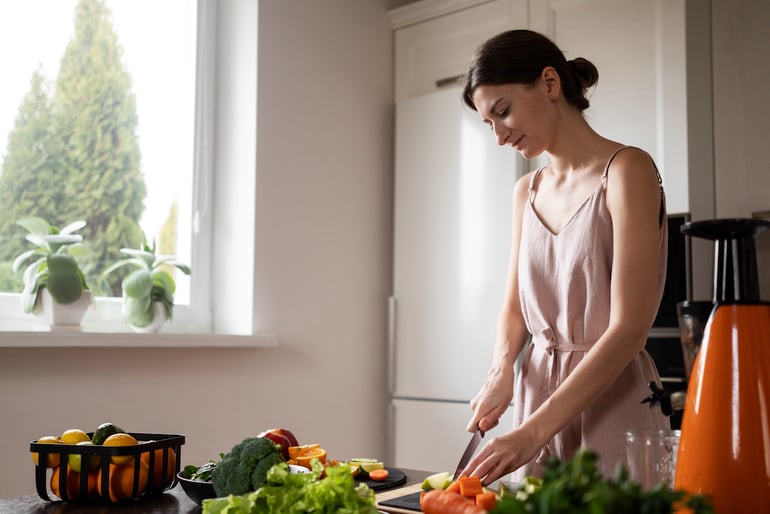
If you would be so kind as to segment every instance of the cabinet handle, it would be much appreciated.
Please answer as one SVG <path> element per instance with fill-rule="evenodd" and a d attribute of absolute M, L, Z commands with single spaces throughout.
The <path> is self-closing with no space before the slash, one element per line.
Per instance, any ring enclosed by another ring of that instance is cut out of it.
<path fill-rule="evenodd" d="M 455 76 L 439 79 L 435 81 L 436 88 L 441 88 L 462 83 L 465 77 L 465 74 L 460 74 Z"/>
<path fill-rule="evenodd" d="M 394 393 L 395 387 L 396 341 L 396 300 L 395 296 L 389 296 L 388 301 L 387 352 L 388 352 L 387 359 L 388 363 L 387 378 L 387 388 L 390 395 Z"/>

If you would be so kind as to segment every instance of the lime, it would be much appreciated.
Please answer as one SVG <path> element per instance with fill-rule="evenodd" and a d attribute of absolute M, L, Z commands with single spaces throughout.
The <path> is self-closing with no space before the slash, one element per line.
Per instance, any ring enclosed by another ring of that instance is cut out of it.
<path fill-rule="evenodd" d="M 452 474 L 449 472 L 441 472 L 429 476 L 425 478 L 421 485 L 421 489 L 425 491 L 434 490 L 442 490 L 447 488 L 451 484 L 452 480 Z"/>
<path fill-rule="evenodd" d="M 372 471 L 377 470 L 384 469 L 384 464 L 378 460 L 374 462 L 359 462 L 358 464 L 360 469 L 365 472 L 368 473 Z"/>
<path fill-rule="evenodd" d="M 116 433 L 124 433 L 124 430 L 110 422 L 107 422 L 102 424 L 98 427 L 94 433 L 92 438 L 92 442 L 97 445 L 102 445 L 107 438 L 112 435 Z"/>
<path fill-rule="evenodd" d="M 81 469 L 82 458 L 88 456 L 74 453 L 69 453 L 68 460 L 69 464 L 73 471 L 79 473 Z M 97 455 L 91 455 L 89 458 L 89 471 L 97 470 L 101 462 L 101 458 Z M 93 446 L 93 443 L 90 441 L 81 441 L 78 445 L 82 445 Z"/>

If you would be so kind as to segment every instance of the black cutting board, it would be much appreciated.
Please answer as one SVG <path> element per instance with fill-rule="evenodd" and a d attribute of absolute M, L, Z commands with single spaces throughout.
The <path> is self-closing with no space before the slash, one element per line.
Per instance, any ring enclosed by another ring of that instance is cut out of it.
<path fill-rule="evenodd" d="M 405 473 L 399 469 L 385 466 L 385 468 L 388 472 L 388 477 L 383 481 L 375 481 L 363 478 L 356 477 L 356 483 L 365 483 L 370 488 L 375 491 L 381 491 L 393 488 L 401 485 L 405 483 L 407 478 Z"/>
<path fill-rule="evenodd" d="M 400 509 L 421 512 L 420 499 L 421 491 L 413 493 L 379 502 L 379 506 L 391 507 Z"/>

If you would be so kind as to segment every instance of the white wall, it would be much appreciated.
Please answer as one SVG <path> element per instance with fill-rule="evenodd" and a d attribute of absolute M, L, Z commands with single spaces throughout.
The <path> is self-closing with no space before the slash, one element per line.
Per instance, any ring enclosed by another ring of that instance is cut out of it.
<path fill-rule="evenodd" d="M 384 458 L 386 449 L 385 315 L 391 275 L 392 65 L 391 33 L 385 0 L 325 0 L 319 3 L 300 0 L 259 0 L 259 59 L 256 254 L 255 280 L 259 295 L 256 306 L 258 324 L 277 333 L 280 347 L 269 349 L 148 349 L 0 348 L 0 454 L 4 455 L 0 498 L 35 493 L 29 441 L 76 426 L 88 431 L 109 420 L 130 431 L 186 434 L 182 464 L 200 464 L 226 450 L 245 437 L 274 426 L 290 428 L 302 442 L 318 442 L 334 457 L 370 456 Z"/>

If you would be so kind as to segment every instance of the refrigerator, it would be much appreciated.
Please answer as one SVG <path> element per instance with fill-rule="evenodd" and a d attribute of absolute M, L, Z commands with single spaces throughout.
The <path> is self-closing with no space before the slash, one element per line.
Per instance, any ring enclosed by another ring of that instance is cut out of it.
<path fill-rule="evenodd" d="M 497 319 L 506 285 L 510 247 L 513 185 L 527 163 L 514 149 L 497 145 L 494 134 L 477 113 L 464 105 L 459 87 L 451 88 L 399 102 L 396 108 L 394 232 L 394 274 L 392 295 L 389 300 L 388 366 L 389 406 L 389 462 L 398 467 L 453 472 L 471 435 L 465 429 L 471 416 L 470 401 L 482 386 L 490 366 Z M 510 408 L 496 429 L 487 434 L 485 441 L 512 428 Z"/>

